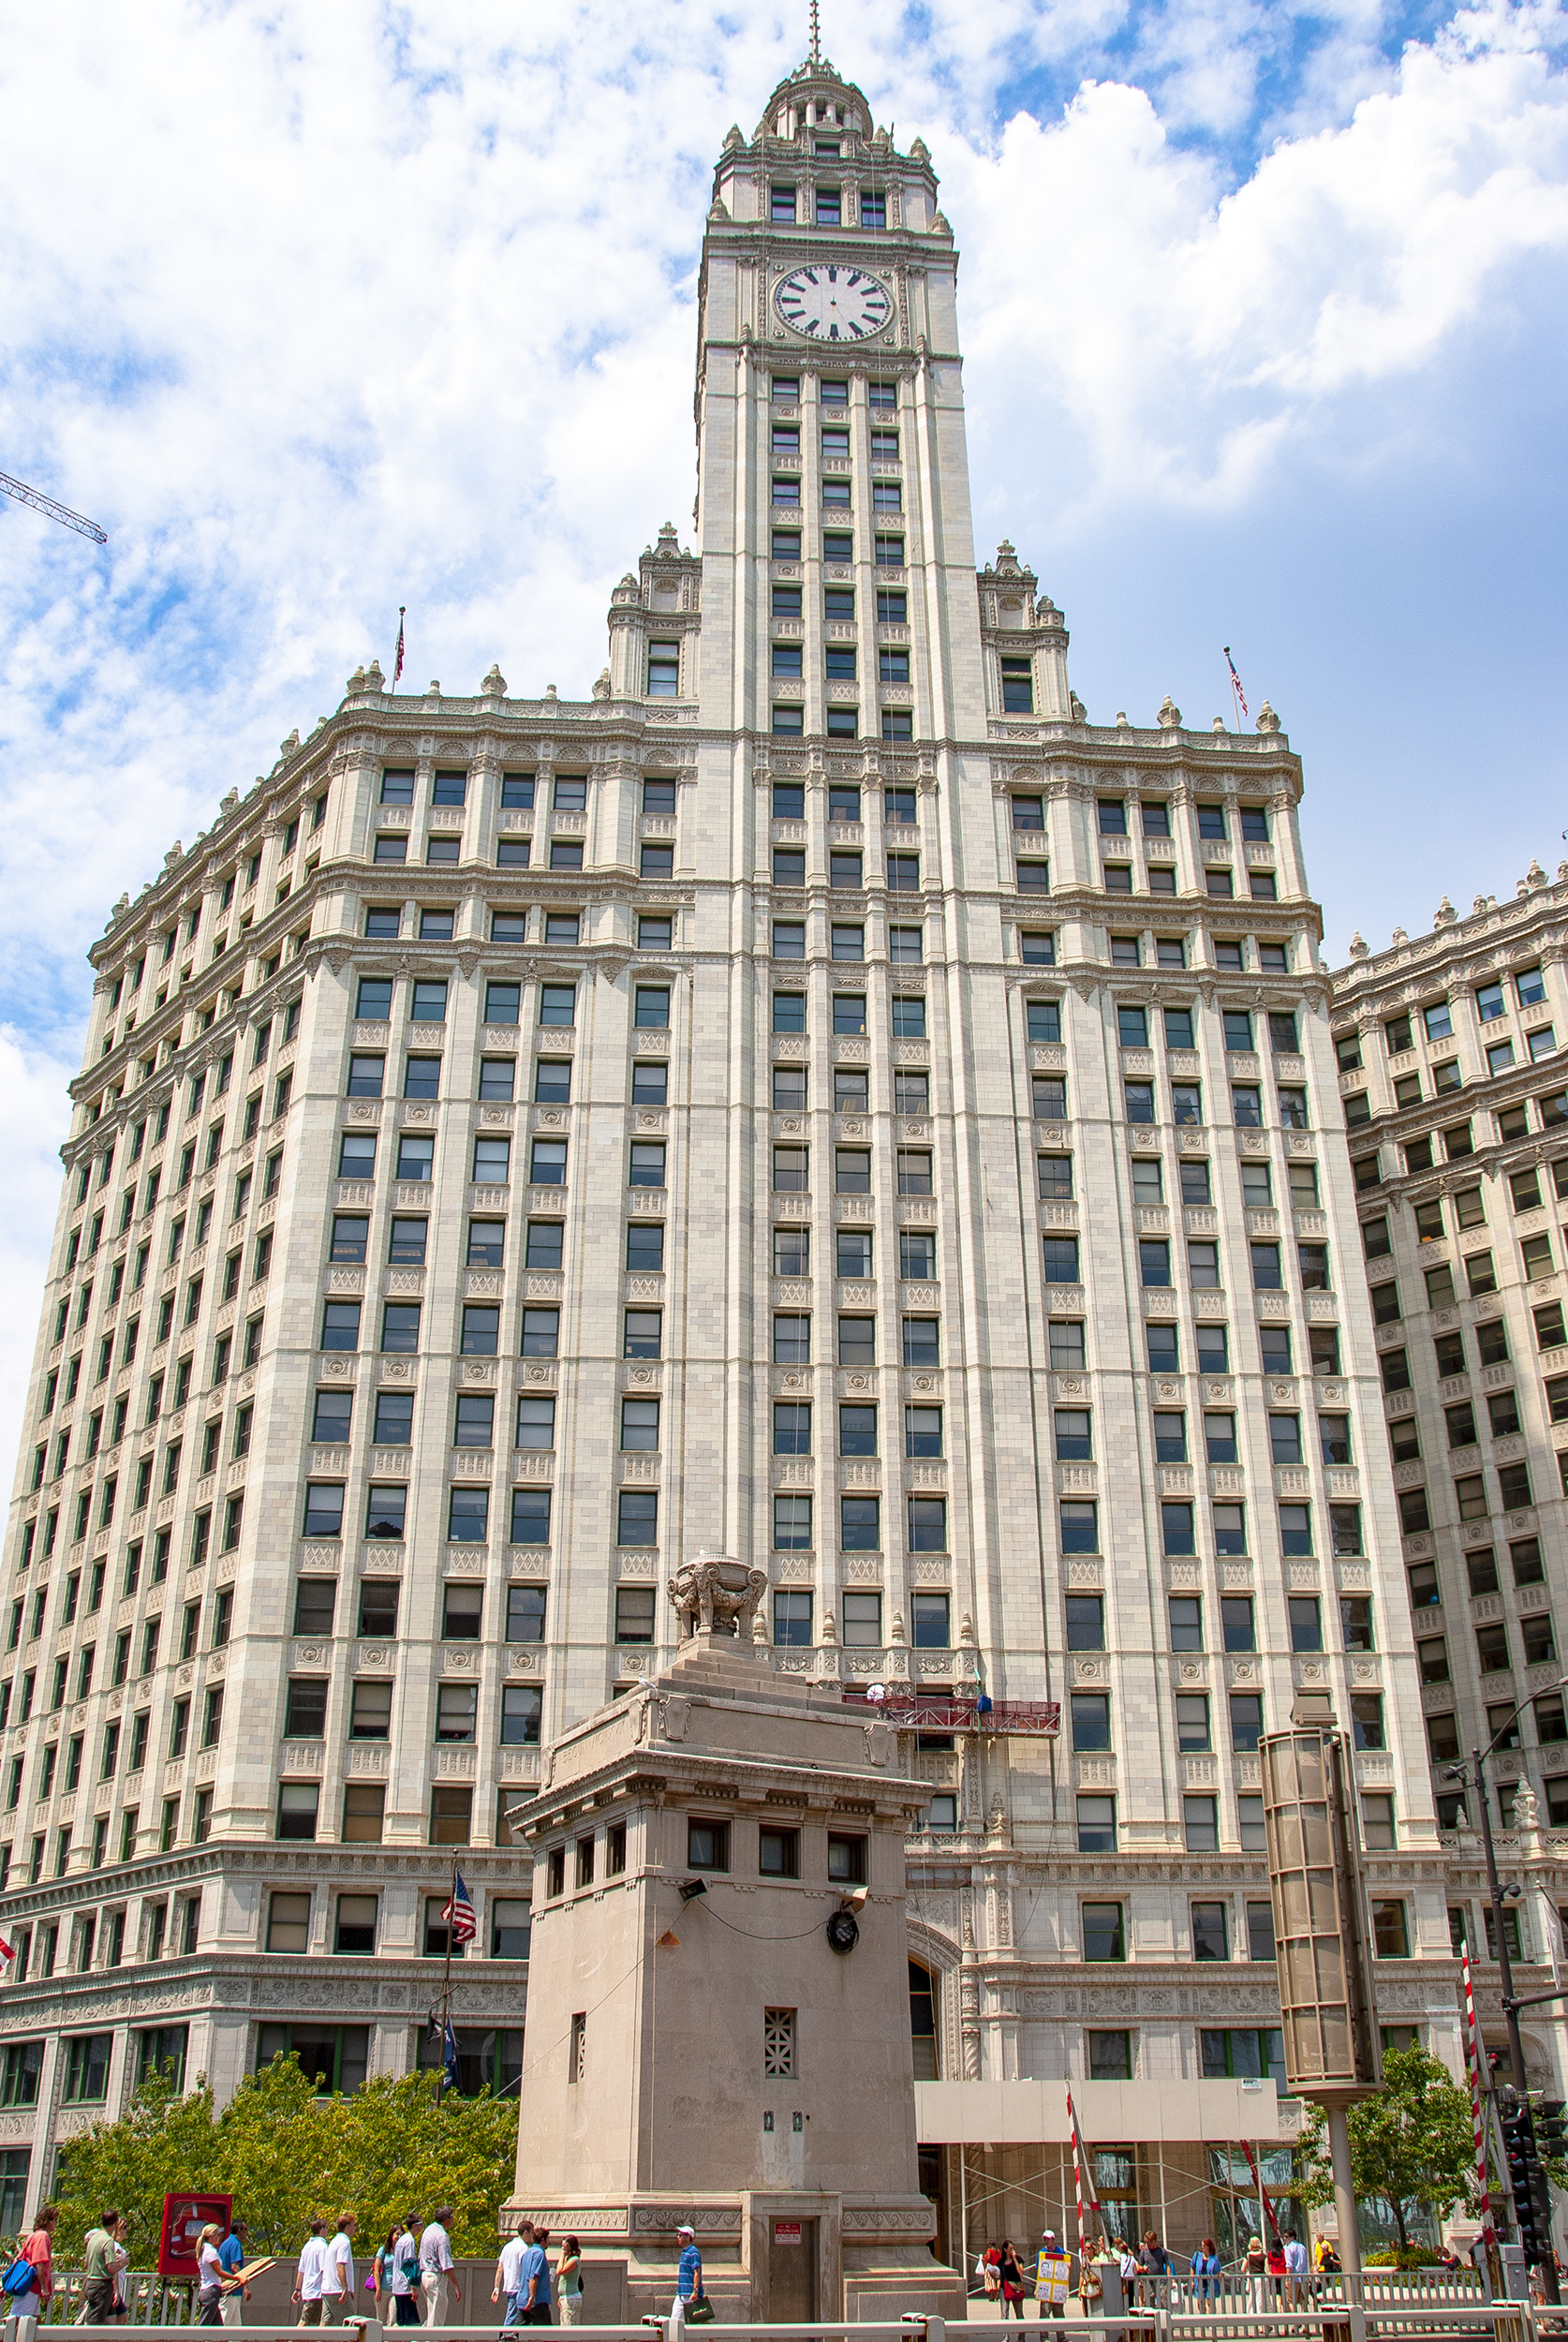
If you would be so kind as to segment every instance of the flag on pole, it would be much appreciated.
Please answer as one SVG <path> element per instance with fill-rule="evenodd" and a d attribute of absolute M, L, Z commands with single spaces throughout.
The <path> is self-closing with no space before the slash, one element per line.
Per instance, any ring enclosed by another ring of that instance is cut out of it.
<path fill-rule="evenodd" d="M 405 627 L 406 606 L 400 606 L 400 623 L 395 649 L 393 673 L 392 680 L 394 689 L 404 670 L 405 660 Z"/>
<path fill-rule="evenodd" d="M 443 2067 L 445 2085 L 456 2091 L 460 2083 L 457 2042 L 454 2030 L 449 2018 L 445 2026 Z"/>
<path fill-rule="evenodd" d="M 440 1916 L 449 1922 L 453 1947 L 474 1941 L 478 1933 L 475 1908 L 460 1872 L 454 1871 L 452 1893 Z"/>
<path fill-rule="evenodd" d="M 1480 2050 L 1468 1945 L 1460 1944 L 1465 2010 L 1467 2067 L 1470 2074 L 1477 2180 L 1484 2246 L 1489 2252 L 1495 2240 L 1488 2185 L 1488 2165 Z"/>
<path fill-rule="evenodd" d="M 1246 717 L 1250 712 L 1238 674 L 1232 659 L 1230 647 L 1225 645 L 1223 653 L 1225 658 L 1232 686 L 1242 716 Z"/>
<path fill-rule="evenodd" d="M 8 1941 L 0 1935 L 0 1963 L 8 1964 L 15 1957 L 14 1946 Z"/>

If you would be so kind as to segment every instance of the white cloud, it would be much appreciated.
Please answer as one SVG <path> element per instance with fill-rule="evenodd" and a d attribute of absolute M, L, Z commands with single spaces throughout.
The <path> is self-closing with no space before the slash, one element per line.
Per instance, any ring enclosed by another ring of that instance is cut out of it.
<path fill-rule="evenodd" d="M 960 152 L 951 208 L 964 220 L 969 353 L 1011 434 L 1028 415 L 1069 418 L 1084 452 L 1073 487 L 1088 508 L 1149 497 L 1239 502 L 1257 494 L 1272 459 L 1291 434 L 1324 429 L 1324 408 L 1339 396 L 1421 368 L 1480 314 L 1492 288 L 1521 257 L 1568 255 L 1568 83 L 1541 50 L 1521 46 L 1518 18 L 1497 10 L 1406 54 L 1394 86 L 1361 100 L 1347 125 L 1276 144 L 1241 186 L 1221 196 L 1215 164 L 1173 143 L 1146 94 L 1121 83 L 1087 84 L 1056 124 L 1015 118 L 994 159 Z"/>

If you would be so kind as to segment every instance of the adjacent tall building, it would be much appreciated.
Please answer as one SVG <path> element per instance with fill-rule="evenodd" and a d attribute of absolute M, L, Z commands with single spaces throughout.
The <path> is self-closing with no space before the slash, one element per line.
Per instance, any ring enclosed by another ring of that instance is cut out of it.
<path fill-rule="evenodd" d="M 1358 937 L 1334 985 L 1333 1028 L 1395 1478 L 1436 1816 L 1456 1858 L 1451 1933 L 1495 1953 L 1489 1915 L 1477 1934 L 1468 1902 L 1481 1876 L 1478 1793 L 1451 1770 L 1490 1743 L 1491 1823 L 1527 1890 L 1508 1923 L 1527 1959 L 1556 1960 L 1563 1946 L 1560 1909 L 1567 1894 L 1568 1757 L 1563 1686 L 1568 1659 L 1555 1614 L 1568 1611 L 1568 1332 L 1563 1312 L 1568 1174 L 1568 864 L 1552 882 L 1535 863 L 1512 901 L 1479 897 L 1462 918 L 1444 897 L 1429 931 L 1373 956 Z M 1534 2049 L 1546 2069 L 1557 2023 L 1537 2012 Z"/>
<path fill-rule="evenodd" d="M 1324 965 L 1296 830 L 1300 764 L 1266 706 L 1254 734 L 1089 721 L 1070 688 L 1064 618 L 1009 544 L 975 565 L 953 243 L 925 145 L 898 153 L 856 88 L 813 62 L 724 141 L 703 242 L 698 349 L 696 549 L 666 526 L 611 597 L 609 663 L 589 697 L 389 692 L 377 667 L 111 920 L 102 941 L 5 1560 L 0 1926 L 19 1948 L 3 1997 L 3 2226 L 48 2184 L 55 2146 L 167 2058 L 224 2089 L 281 2048 L 344 2089 L 419 2057 L 454 1856 L 481 1915 L 456 2009 L 466 2086 L 522 2084 L 530 1872 L 508 1820 L 538 1786 L 541 1745 L 668 1664 L 676 1624 L 662 1582 L 702 1547 L 762 1569 L 772 1665 L 820 1683 L 1062 1704 L 1060 1739 L 925 1731 L 910 1753 L 930 1800 L 910 1845 L 910 2014 L 925 2181 L 943 2215 L 1019 2231 L 1065 2201 L 1061 2076 L 1072 2076 L 1121 2218 L 1229 2234 L 1244 2133 L 1285 2147 L 1256 1742 L 1303 1687 L 1327 1690 L 1354 1737 L 1387 2021 L 1452 2047 L 1451 1845 L 1439 1835 L 1401 1531 L 1359 1223 Z"/>

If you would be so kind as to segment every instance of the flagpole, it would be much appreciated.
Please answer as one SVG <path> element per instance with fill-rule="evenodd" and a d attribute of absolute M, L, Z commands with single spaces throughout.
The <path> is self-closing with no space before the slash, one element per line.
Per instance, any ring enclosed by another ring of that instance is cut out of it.
<path fill-rule="evenodd" d="M 1238 734 L 1249 711 L 1229 645 L 1223 647 Z"/>
<path fill-rule="evenodd" d="M 447 1938 L 443 1969 L 441 2063 L 438 2078 L 436 2106 L 441 2104 L 447 2077 L 448 2043 L 451 2034 L 450 2013 L 451 1949 L 456 1921 L 455 1908 L 458 1864 L 454 1854 L 448 1913 Z"/>

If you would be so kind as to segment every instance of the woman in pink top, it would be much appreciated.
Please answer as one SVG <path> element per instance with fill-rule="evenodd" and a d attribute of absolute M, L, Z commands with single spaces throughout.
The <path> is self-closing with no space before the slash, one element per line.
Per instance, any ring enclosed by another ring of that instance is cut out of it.
<path fill-rule="evenodd" d="M 50 2299 L 52 2290 L 52 2235 L 59 2214 L 54 2203 L 46 2203 L 38 2210 L 37 2230 L 22 2242 L 19 2256 L 31 2263 L 35 2273 L 34 2284 L 27 2291 L 11 2297 L 10 2314 L 16 2320 L 16 2342 L 32 2342 L 31 2331 L 42 2305 Z M 24 2322 L 30 2331 L 24 2335 L 22 2329 Z"/>

